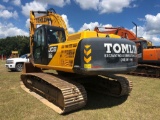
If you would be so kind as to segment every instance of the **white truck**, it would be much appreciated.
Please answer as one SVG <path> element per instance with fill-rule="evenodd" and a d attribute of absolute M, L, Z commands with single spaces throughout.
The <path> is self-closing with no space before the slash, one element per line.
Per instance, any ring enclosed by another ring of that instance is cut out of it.
<path fill-rule="evenodd" d="M 18 58 L 10 58 L 6 60 L 6 65 L 5 63 L 6 68 L 7 68 L 12 71 L 20 71 L 18 72 L 22 71 L 23 67 L 23 65 L 25 62 L 29 62 L 28 54 L 25 54 L 23 55 Z"/>

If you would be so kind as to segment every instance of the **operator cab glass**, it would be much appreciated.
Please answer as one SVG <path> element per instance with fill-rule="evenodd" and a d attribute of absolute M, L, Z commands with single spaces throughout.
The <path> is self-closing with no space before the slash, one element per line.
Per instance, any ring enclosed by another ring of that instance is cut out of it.
<path fill-rule="evenodd" d="M 64 29 L 62 28 L 50 26 L 48 26 L 46 27 L 47 31 L 46 29 L 47 33 L 47 36 L 48 44 L 54 44 L 58 43 L 65 42 L 66 39 Z"/>
<path fill-rule="evenodd" d="M 147 49 L 147 41 L 142 41 L 142 45 L 143 49 Z"/>
<path fill-rule="evenodd" d="M 138 40 L 136 41 L 135 42 L 137 47 L 137 51 L 138 53 L 139 54 L 143 52 L 143 49 L 147 49 L 147 41 L 142 40 Z"/>
<path fill-rule="evenodd" d="M 66 41 L 65 32 L 63 28 L 52 26 L 47 25 L 44 25 L 40 26 L 40 27 L 36 29 L 34 36 L 33 52 L 33 56 L 35 64 L 48 64 L 50 59 L 48 57 L 48 50 L 50 45 L 52 45 L 64 42 Z"/>

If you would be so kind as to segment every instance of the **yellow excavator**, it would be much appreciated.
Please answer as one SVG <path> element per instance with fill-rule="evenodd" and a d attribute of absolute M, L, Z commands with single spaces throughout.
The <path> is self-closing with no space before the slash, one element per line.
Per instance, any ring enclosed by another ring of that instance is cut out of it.
<path fill-rule="evenodd" d="M 87 94 L 85 88 L 109 95 L 117 97 L 127 95 L 131 92 L 132 88 L 132 82 L 126 78 L 121 76 L 117 76 L 116 74 L 129 72 L 135 70 L 137 66 L 137 51 L 135 43 L 126 39 L 118 40 L 122 38 L 116 35 L 106 35 L 99 33 L 95 31 L 84 31 L 75 33 L 69 35 L 67 29 L 66 25 L 64 21 L 60 15 L 56 13 L 54 9 L 50 9 L 46 11 L 30 11 L 30 53 L 29 57 L 30 59 L 30 63 L 24 63 L 24 67 L 21 76 L 21 87 L 26 91 L 57 112 L 57 113 L 62 114 L 76 110 L 81 108 L 85 106 L 87 102 Z M 48 70 L 56 70 L 57 74 L 55 73 L 45 72 Z"/>
<path fill-rule="evenodd" d="M 19 56 L 18 51 L 12 51 L 11 56 L 11 58 L 18 58 Z"/>

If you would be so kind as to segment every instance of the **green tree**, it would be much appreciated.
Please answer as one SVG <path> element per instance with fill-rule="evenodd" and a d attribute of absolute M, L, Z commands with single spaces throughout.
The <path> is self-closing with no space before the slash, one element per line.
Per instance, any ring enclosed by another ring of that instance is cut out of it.
<path fill-rule="evenodd" d="M 12 51 L 17 51 L 19 52 L 19 56 L 20 55 L 24 54 L 29 53 L 29 37 L 25 36 L 15 36 L 13 37 L 8 37 L 0 39 L 0 55 L 2 55 L 2 54 L 6 56 L 10 56 Z"/>

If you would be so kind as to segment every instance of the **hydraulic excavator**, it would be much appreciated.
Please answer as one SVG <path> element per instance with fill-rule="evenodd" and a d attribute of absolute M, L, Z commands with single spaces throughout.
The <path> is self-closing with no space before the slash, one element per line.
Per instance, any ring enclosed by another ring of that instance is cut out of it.
<path fill-rule="evenodd" d="M 56 13 L 54 9 L 52 9 L 45 11 L 30 11 L 30 53 L 29 57 L 30 59 L 30 63 L 25 63 L 21 77 L 21 85 L 22 89 L 23 89 L 60 114 L 62 114 L 76 110 L 81 108 L 85 106 L 87 102 L 87 95 L 84 86 L 89 89 L 91 89 L 98 92 L 117 97 L 125 95 L 129 95 L 132 89 L 132 82 L 126 78 L 121 76 L 117 76 L 116 74 L 129 72 L 135 70 L 137 66 L 137 51 L 135 43 L 126 39 L 122 39 L 116 35 L 110 35 L 109 34 L 110 38 L 106 37 L 106 35 L 92 31 L 83 31 L 72 34 L 69 35 L 64 21 L 60 15 Z M 49 73 L 45 70 L 56 70 L 58 74 L 54 73 Z"/>
<path fill-rule="evenodd" d="M 12 51 L 11 54 L 11 58 L 18 58 L 19 56 L 18 51 Z"/>
<path fill-rule="evenodd" d="M 94 31 L 95 30 L 98 33 L 109 34 L 113 34 L 118 35 L 122 37 L 135 42 L 137 47 L 138 55 L 138 66 L 136 70 L 131 72 L 130 73 L 130 74 L 146 76 L 151 77 L 160 77 L 160 46 L 153 46 L 152 42 L 144 39 L 145 38 L 139 37 L 137 37 L 137 32 L 135 34 L 131 31 L 122 27 L 95 27 Z M 137 31 L 137 27 L 136 26 L 136 31 Z M 99 30 L 102 29 L 101 31 Z"/>

